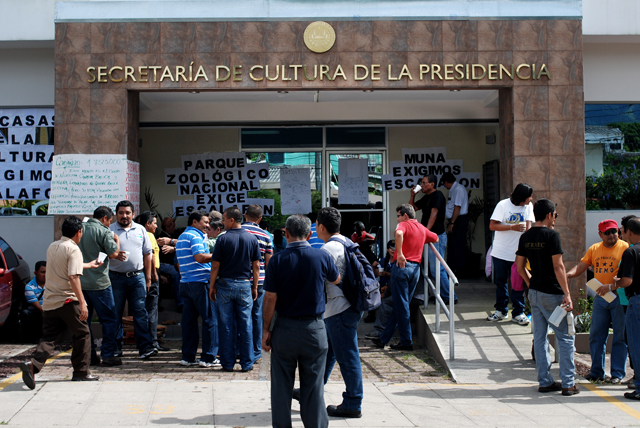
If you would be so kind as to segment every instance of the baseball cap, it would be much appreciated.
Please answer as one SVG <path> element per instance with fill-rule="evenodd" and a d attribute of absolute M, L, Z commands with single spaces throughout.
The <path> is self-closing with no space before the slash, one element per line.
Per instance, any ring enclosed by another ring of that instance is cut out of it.
<path fill-rule="evenodd" d="M 599 232 L 604 232 L 610 229 L 618 229 L 619 227 L 616 221 L 611 219 L 607 219 L 599 223 L 598 228 Z"/>
<path fill-rule="evenodd" d="M 395 248 L 395 240 L 389 240 L 386 245 L 387 249 L 391 248 Z"/>

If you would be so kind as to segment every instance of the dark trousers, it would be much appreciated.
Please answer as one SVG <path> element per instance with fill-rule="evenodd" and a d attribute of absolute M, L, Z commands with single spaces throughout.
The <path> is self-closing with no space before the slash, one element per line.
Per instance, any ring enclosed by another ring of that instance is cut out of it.
<path fill-rule="evenodd" d="M 157 333 L 158 315 L 159 293 L 159 284 L 160 283 L 156 282 L 151 284 L 146 296 L 145 305 L 148 315 L 149 332 L 151 337 L 153 346 L 157 348 L 158 344 Z"/>
<path fill-rule="evenodd" d="M 53 354 L 55 343 L 68 326 L 73 336 L 71 360 L 74 371 L 72 376 L 85 376 L 89 374 L 90 356 L 91 347 L 90 342 L 90 331 L 87 323 L 79 320 L 81 311 L 78 301 L 63 305 L 61 308 L 49 311 L 44 311 L 43 316 L 43 336 L 37 346 L 34 356 L 31 361 L 37 374 L 40 371 L 49 357 Z"/>
<path fill-rule="evenodd" d="M 301 320 L 277 318 L 271 337 L 272 350 L 271 355 L 271 392 L 272 426 L 278 428 L 288 428 L 292 427 L 291 414 L 292 391 L 294 387 L 296 368 L 297 367 L 300 380 L 300 416 L 305 427 L 327 428 L 328 424 L 328 418 L 324 398 L 324 372 L 328 347 L 328 343 L 324 320 Z"/>
<path fill-rule="evenodd" d="M 37 342 L 42 336 L 42 327 L 43 323 L 42 312 L 31 305 L 22 311 L 20 320 L 21 326 L 20 335 L 22 340 L 33 342 Z"/>
<path fill-rule="evenodd" d="M 457 216 L 452 232 L 449 236 L 449 244 L 447 262 L 452 271 L 457 274 L 464 272 L 466 267 L 466 239 L 469 221 L 467 215 Z"/>

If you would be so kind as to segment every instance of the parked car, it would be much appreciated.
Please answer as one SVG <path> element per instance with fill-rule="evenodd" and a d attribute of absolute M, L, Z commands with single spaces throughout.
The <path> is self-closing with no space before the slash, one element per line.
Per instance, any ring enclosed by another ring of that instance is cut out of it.
<path fill-rule="evenodd" d="M 0 216 L 13 216 L 17 215 L 26 216 L 30 215 L 30 211 L 24 208 L 10 207 L 3 207 L 1 208 L 0 209 Z"/>
<path fill-rule="evenodd" d="M 24 297 L 24 289 L 25 285 L 30 279 L 30 270 L 27 262 L 18 255 L 5 240 L 0 237 L 0 326 L 3 326 L 1 333 L 2 338 L 6 340 L 5 336 L 11 336 L 12 324 L 17 322 L 21 303 Z"/>

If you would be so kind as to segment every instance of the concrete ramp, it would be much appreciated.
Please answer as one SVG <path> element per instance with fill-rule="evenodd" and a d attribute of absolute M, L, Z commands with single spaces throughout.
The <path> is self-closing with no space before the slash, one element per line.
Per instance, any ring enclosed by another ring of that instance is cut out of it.
<path fill-rule="evenodd" d="M 531 354 L 533 336 L 531 332 L 531 325 L 521 326 L 511 321 L 511 315 L 505 320 L 498 322 L 486 321 L 487 316 L 494 312 L 495 294 L 495 285 L 486 281 L 461 282 L 456 289 L 459 301 L 455 308 L 455 360 L 449 360 L 449 321 L 441 311 L 439 332 L 435 332 L 435 304 L 431 303 L 425 308 L 423 316 L 426 325 L 419 329 L 419 333 L 438 362 L 447 368 L 456 382 L 474 384 L 488 384 L 507 383 L 516 384 L 537 383 L 537 372 Z M 554 365 L 552 372 L 556 377 L 558 365 Z"/>

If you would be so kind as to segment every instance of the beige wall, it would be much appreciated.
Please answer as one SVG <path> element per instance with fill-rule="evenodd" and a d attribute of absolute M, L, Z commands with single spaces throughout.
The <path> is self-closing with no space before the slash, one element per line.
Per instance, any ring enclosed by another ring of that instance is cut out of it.
<path fill-rule="evenodd" d="M 447 159 L 463 159 L 463 172 L 482 172 L 482 165 L 486 162 L 498 158 L 498 144 L 490 145 L 485 144 L 485 136 L 491 134 L 498 135 L 498 126 L 451 125 L 447 126 L 435 125 L 431 126 L 390 127 L 388 131 L 389 147 L 388 157 L 390 161 L 402 161 L 402 148 L 447 147 Z M 389 196 L 389 223 L 388 230 L 393 230 L 396 225 L 394 211 L 396 206 L 409 201 L 409 191 L 390 191 Z M 484 242 L 483 219 L 481 215 L 476 232 L 476 237 L 473 250 L 480 253 L 484 253 Z M 476 196 L 483 197 L 482 189 L 472 190 L 471 199 Z M 448 192 L 444 187 L 440 189 L 447 196 Z M 416 218 L 421 219 L 422 214 L 418 213 Z"/>
<path fill-rule="evenodd" d="M 172 215 L 172 201 L 191 198 L 178 196 L 176 185 L 165 185 L 164 176 L 164 168 L 181 168 L 181 155 L 214 152 L 237 152 L 239 148 L 239 128 L 197 128 L 147 129 L 142 128 L 139 133 L 143 143 L 140 149 L 141 179 L 141 210 L 147 210 L 148 206 L 144 199 L 144 189 L 149 186 L 156 202 L 159 206 L 158 210 L 163 216 Z M 186 226 L 186 219 L 181 217 L 178 221 L 178 226 Z"/>

